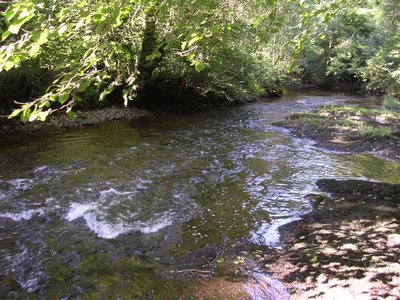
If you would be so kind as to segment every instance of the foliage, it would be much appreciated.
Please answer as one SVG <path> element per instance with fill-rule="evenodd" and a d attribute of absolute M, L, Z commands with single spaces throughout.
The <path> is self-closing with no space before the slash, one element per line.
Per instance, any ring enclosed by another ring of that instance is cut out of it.
<path fill-rule="evenodd" d="M 390 96 L 385 96 L 382 104 L 384 107 L 395 108 L 400 108 L 400 99 L 395 98 Z"/>
<path fill-rule="evenodd" d="M 386 94 L 398 97 L 400 88 L 400 72 L 399 65 L 400 54 L 399 49 L 400 35 L 398 18 L 399 12 L 397 0 L 386 0 L 377 2 L 373 1 L 360 2 L 356 5 L 343 8 L 328 21 L 324 30 L 313 33 L 314 36 L 319 36 L 311 46 L 303 52 L 298 61 L 303 80 L 314 82 L 320 85 L 337 86 L 343 86 L 348 85 L 354 88 L 363 89 L 368 92 L 379 94 Z"/>
<path fill-rule="evenodd" d="M 233 95 L 243 89 L 259 93 L 263 90 L 262 83 L 251 71 L 257 67 L 250 50 L 254 47 L 254 40 L 257 35 L 254 22 L 261 28 L 265 20 L 254 19 L 254 16 L 270 16 L 276 1 L 249 1 L 245 4 L 237 1 L 196 0 L 192 1 L 126 0 L 99 1 L 89 0 L 54 1 L 36 0 L 24 0 L 11 3 L 3 8 L 1 37 L 3 44 L 0 48 L 0 71 L 7 71 L 21 66 L 24 61 L 37 60 L 42 68 L 53 70 L 56 74 L 56 80 L 48 87 L 47 92 L 14 111 L 11 116 L 21 115 L 21 121 L 44 120 L 48 114 L 58 110 L 70 112 L 77 103 L 82 101 L 83 93 L 89 88 L 97 88 L 99 95 L 99 100 L 103 100 L 118 87 L 121 91 L 126 106 L 129 100 L 135 99 L 151 80 L 154 72 L 162 73 L 166 71 L 179 72 L 179 77 L 197 78 L 193 73 L 200 73 L 207 69 L 208 76 L 204 77 L 208 83 L 229 91 Z M 233 79 L 225 73 L 226 65 L 232 66 Z M 269 24 L 273 24 L 273 17 L 268 17 Z"/>
<path fill-rule="evenodd" d="M 140 0 L 69 0 L 22 0 L 0 3 L 0 77 L 8 78 L 10 74 L 29 72 L 32 77 L 37 78 L 36 69 L 55 77 L 53 82 L 42 82 L 41 88 L 26 96 L 25 101 L 10 117 L 20 116 L 22 121 L 44 120 L 50 113 L 60 110 L 70 113 L 78 104 L 82 106 L 96 98 L 101 101 L 111 98 L 121 98 L 125 106 L 132 100 L 144 105 L 153 98 L 155 89 L 166 89 L 181 86 L 183 90 L 207 97 L 211 94 L 225 101 L 249 101 L 261 95 L 280 95 L 282 88 L 281 83 L 291 72 L 309 82 L 359 85 L 371 92 L 382 93 L 397 97 L 400 89 L 399 60 L 398 7 L 395 0 L 374 1 L 350 0 L 319 1 L 233 0 Z M 8 103 L 19 98 L 8 92 L 7 88 L 0 86 L 0 96 Z"/>

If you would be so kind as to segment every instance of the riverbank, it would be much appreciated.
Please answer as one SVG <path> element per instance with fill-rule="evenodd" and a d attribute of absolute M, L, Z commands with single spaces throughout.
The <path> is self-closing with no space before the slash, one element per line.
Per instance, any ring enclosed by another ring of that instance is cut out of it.
<path fill-rule="evenodd" d="M 380 157 L 396 161 L 400 161 L 400 111 L 383 108 L 373 108 L 342 106 L 328 106 L 311 113 L 294 113 L 282 121 L 275 123 L 275 125 L 290 129 L 293 134 L 300 137 L 306 137 L 315 140 L 317 146 L 331 150 L 345 152 L 371 153 Z"/>
<path fill-rule="evenodd" d="M 316 182 L 322 193 L 307 196 L 314 206 L 314 210 L 298 221 L 280 227 L 282 248 L 274 249 L 258 245 L 247 245 L 239 243 L 231 254 L 219 259 L 214 267 L 215 277 L 209 277 L 203 263 L 202 276 L 208 277 L 191 287 L 187 297 L 182 299 L 338 299 L 397 299 L 400 294 L 399 256 L 400 242 L 400 185 L 394 185 L 356 180 L 342 180 L 324 179 Z"/>
<path fill-rule="evenodd" d="M 117 120 L 135 120 L 152 116 L 153 114 L 146 110 L 131 107 L 127 108 L 123 107 L 107 107 L 107 108 L 85 111 L 77 111 L 75 118 L 70 118 L 64 113 L 50 115 L 45 122 L 35 121 L 37 122 L 29 122 L 24 124 L 18 119 L 7 119 L 6 116 L 0 119 L 0 135 L 10 135 L 18 133 L 31 133 L 46 129 L 59 128 L 63 128 L 67 129 L 72 128 L 81 128 L 83 127 L 97 125 Z"/>
<path fill-rule="evenodd" d="M 288 224 L 280 229 L 284 248 L 277 260 L 273 262 L 268 270 L 276 278 L 284 282 L 296 299 L 397 299 L 400 294 L 399 256 L 400 240 L 400 185 L 394 185 L 354 180 L 335 180 L 328 179 L 316 181 L 318 186 L 322 191 L 329 193 L 329 197 L 318 195 L 309 195 L 309 199 L 313 202 L 316 209 L 299 221 Z"/>

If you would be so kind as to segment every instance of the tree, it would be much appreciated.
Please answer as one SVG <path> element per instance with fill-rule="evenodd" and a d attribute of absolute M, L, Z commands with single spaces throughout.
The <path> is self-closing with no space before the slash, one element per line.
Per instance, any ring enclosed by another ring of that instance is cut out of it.
<path fill-rule="evenodd" d="M 218 65 L 229 52 L 229 58 L 249 56 L 247 62 L 253 63 L 250 52 L 246 53 L 238 48 L 245 45 L 247 49 L 254 45 L 246 35 L 254 37 L 253 11 L 264 14 L 273 9 L 275 1 L 266 1 L 266 5 L 262 5 L 260 1 L 249 1 L 245 4 L 238 1 L 195 0 L 190 2 L 185 1 L 131 0 L 114 0 L 110 1 L 78 0 L 67 1 L 23 0 L 10 3 L 5 9 L 2 15 L 2 29 L 1 36 L 3 44 L 0 48 L 0 71 L 6 71 L 19 66 L 26 60 L 37 60 L 42 68 L 54 70 L 58 75 L 45 94 L 24 104 L 12 113 L 12 116 L 21 115 L 22 121 L 43 120 L 51 113 L 58 110 L 66 110 L 69 114 L 77 102 L 82 101 L 82 94 L 90 87 L 100 90 L 99 98 L 100 102 L 117 87 L 121 87 L 125 105 L 134 98 L 142 100 L 146 98 L 146 90 L 154 72 L 165 58 L 172 62 L 178 58 L 179 65 L 190 64 L 196 72 L 201 72 L 207 67 L 211 69 L 209 73 L 213 78 L 213 72 L 224 73 Z M 232 51 L 226 49 L 232 47 Z"/>

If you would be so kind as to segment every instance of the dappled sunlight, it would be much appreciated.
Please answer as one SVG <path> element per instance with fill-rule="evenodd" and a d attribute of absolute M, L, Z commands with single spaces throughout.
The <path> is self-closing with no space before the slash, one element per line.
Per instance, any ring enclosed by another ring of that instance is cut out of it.
<path fill-rule="evenodd" d="M 399 206 L 400 198 L 389 199 L 382 194 L 381 186 L 377 185 L 369 190 L 367 181 L 364 189 L 370 191 L 368 196 L 354 184 L 349 185 L 350 190 L 354 188 L 354 195 L 360 194 L 352 198 L 342 192 L 338 198 L 345 197 L 346 201 L 337 201 L 327 200 L 316 212 L 306 216 L 302 229 L 293 224 L 288 226 L 286 238 L 289 242 L 286 254 L 288 263 L 285 273 L 280 279 L 287 283 L 291 287 L 293 292 L 297 293 L 306 299 L 315 297 L 326 299 L 337 299 L 341 293 L 347 293 L 349 299 L 355 299 L 355 294 L 359 300 L 360 295 L 365 295 L 365 299 L 380 297 L 387 299 L 396 299 L 400 293 L 398 270 L 400 270 L 399 250 L 400 242 L 400 210 Z M 393 185 L 391 189 L 400 191 L 400 185 Z"/>

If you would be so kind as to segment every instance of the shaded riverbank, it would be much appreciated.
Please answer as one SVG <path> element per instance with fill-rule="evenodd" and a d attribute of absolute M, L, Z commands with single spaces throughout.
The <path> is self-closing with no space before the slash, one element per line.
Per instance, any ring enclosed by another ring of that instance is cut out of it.
<path fill-rule="evenodd" d="M 63 128 L 65 129 L 86 127 L 110 122 L 120 120 L 131 121 L 150 117 L 153 115 L 151 112 L 141 109 L 130 107 L 109 107 L 100 109 L 83 111 L 77 111 L 75 118 L 70 118 L 64 113 L 50 115 L 44 122 L 37 121 L 24 124 L 17 118 L 9 120 L 5 115 L 0 120 L 0 135 L 11 135 L 17 133 L 30 133 L 42 130 L 50 130 L 56 128 Z"/>
<path fill-rule="evenodd" d="M 331 299 L 336 297 L 342 299 L 397 299 L 400 294 L 399 256 L 400 240 L 400 197 L 400 185 L 394 185 L 354 180 L 319 180 L 317 184 L 321 190 L 328 192 L 331 196 L 327 198 L 315 195 L 310 197 L 318 208 L 313 212 L 307 215 L 300 221 L 294 222 L 281 228 L 282 238 L 285 246 L 281 256 L 272 264 L 271 273 L 290 287 L 292 294 L 301 299 L 308 299 L 313 297 L 319 299 Z"/>

